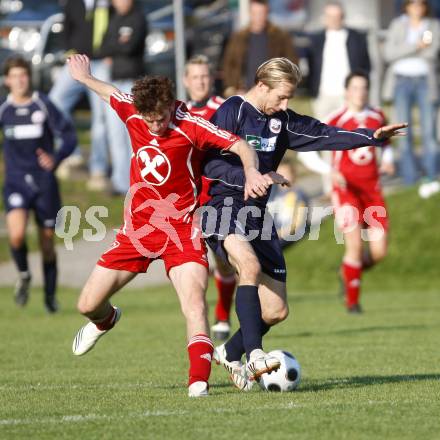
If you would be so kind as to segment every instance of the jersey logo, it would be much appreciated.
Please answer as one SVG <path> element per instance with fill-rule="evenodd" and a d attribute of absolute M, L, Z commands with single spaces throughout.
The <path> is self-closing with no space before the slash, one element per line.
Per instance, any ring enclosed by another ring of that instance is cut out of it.
<path fill-rule="evenodd" d="M 164 184 L 169 178 L 171 170 L 171 165 L 166 155 L 157 148 L 150 145 L 151 146 L 146 146 L 139 149 L 136 155 L 142 179 L 146 182 L 154 186 L 159 186 Z"/>
<path fill-rule="evenodd" d="M 351 150 L 348 151 L 348 154 L 351 161 L 355 164 L 360 166 L 364 166 L 370 164 L 372 161 L 374 157 L 374 153 L 371 147 L 367 146 L 363 147 L 362 147 Z"/>
<path fill-rule="evenodd" d="M 274 136 L 269 138 L 263 138 L 258 136 L 252 135 L 246 135 L 246 141 L 250 145 L 257 151 L 259 151 L 270 152 L 275 150 L 276 141 L 278 136 Z"/>
<path fill-rule="evenodd" d="M 159 143 L 158 142 L 154 137 L 151 142 L 150 143 L 150 144 L 155 146 L 159 146 Z"/>
<path fill-rule="evenodd" d="M 31 118 L 32 123 L 37 124 L 42 124 L 45 120 L 46 119 L 45 115 L 43 111 L 37 110 L 32 113 Z"/>
<path fill-rule="evenodd" d="M 280 119 L 274 118 L 270 120 L 269 125 L 270 130 L 272 133 L 279 134 L 281 130 L 282 123 Z"/>

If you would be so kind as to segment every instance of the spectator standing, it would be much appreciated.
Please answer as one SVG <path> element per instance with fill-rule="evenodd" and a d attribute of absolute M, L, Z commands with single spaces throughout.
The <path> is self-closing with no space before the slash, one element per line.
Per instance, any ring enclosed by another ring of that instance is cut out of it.
<path fill-rule="evenodd" d="M 311 94 L 314 98 L 313 107 L 314 116 L 319 120 L 323 120 L 336 109 L 342 106 L 344 102 L 344 83 L 345 79 L 351 71 L 364 71 L 368 76 L 370 72 L 370 61 L 367 44 L 367 40 L 365 35 L 355 30 L 346 27 L 344 23 L 344 10 L 341 4 L 337 2 L 328 2 L 324 8 L 323 19 L 325 29 L 311 35 L 311 41 L 309 53 L 310 79 L 310 88 Z M 323 178 L 323 187 L 324 193 L 329 194 L 331 187 L 331 178 L 326 174 Z M 331 160 L 331 154 L 325 152 L 321 155 L 328 164 Z"/>
<path fill-rule="evenodd" d="M 109 0 L 65 0 L 63 9 L 64 21 L 65 48 L 68 55 L 74 53 L 85 53 L 92 59 L 92 71 L 95 76 L 104 81 L 109 81 L 109 66 L 99 58 L 98 51 L 108 27 L 110 8 Z M 108 158 L 107 135 L 105 120 L 105 105 L 98 97 L 81 84 L 73 80 L 69 74 L 67 65 L 65 65 L 56 80 L 49 94 L 51 100 L 69 119 L 73 109 L 83 95 L 86 94 L 91 107 L 91 150 L 89 163 L 90 177 L 88 184 L 89 189 L 102 190 L 107 187 Z M 74 157 L 80 157 L 80 152 L 78 148 Z"/>
<path fill-rule="evenodd" d="M 254 84 L 254 76 L 257 69 L 262 63 L 270 58 L 281 57 L 287 58 L 297 64 L 297 56 L 293 44 L 293 39 L 289 34 L 273 24 L 268 20 L 269 14 L 269 6 L 267 0 L 250 0 L 250 22 L 248 27 L 232 35 L 226 47 L 223 62 L 223 74 L 224 96 L 228 97 L 237 94 L 243 93 L 250 89 Z"/>
<path fill-rule="evenodd" d="M 384 86 L 384 98 L 393 100 L 397 118 L 404 118 L 411 122 L 411 113 L 414 106 L 418 107 L 420 115 L 420 124 L 423 143 L 422 162 L 425 174 L 428 180 L 425 185 L 420 188 L 422 196 L 424 187 L 428 190 L 429 195 L 440 190 L 439 182 L 435 180 L 437 172 L 436 161 L 436 156 L 438 148 L 435 136 L 435 104 L 438 99 L 438 82 L 436 70 L 440 43 L 440 26 L 438 20 L 429 17 L 428 3 L 423 0 L 407 0 L 404 4 L 404 14 L 394 19 L 389 27 L 385 49 L 385 60 L 390 63 L 386 76 Z M 400 154 L 400 170 L 405 184 L 410 185 L 416 183 L 418 176 L 413 148 L 412 124 L 410 124 L 407 137 L 399 140 Z"/>
<path fill-rule="evenodd" d="M 337 108 L 344 104 L 344 83 L 345 79 L 351 71 L 357 71 L 361 70 L 368 74 L 370 73 L 370 61 L 367 44 L 366 36 L 355 30 L 346 27 L 344 23 L 344 10 L 339 2 L 329 2 L 324 9 L 323 21 L 325 29 L 311 35 L 311 41 L 309 54 L 310 64 L 310 83 L 311 95 L 315 98 L 314 105 L 314 115 L 319 119 L 324 119 Z"/>
<path fill-rule="evenodd" d="M 111 67 L 110 78 L 116 88 L 125 93 L 130 93 L 135 79 L 144 75 L 144 66 L 143 59 L 145 48 L 145 41 L 147 33 L 147 26 L 144 14 L 140 6 L 133 0 L 112 0 L 113 12 L 111 16 L 107 32 L 105 36 L 99 53 Z M 111 107 L 106 106 L 106 119 L 109 138 L 108 142 L 112 166 L 111 181 L 113 194 L 125 194 L 129 187 L 129 175 L 131 156 L 130 140 L 125 126 Z"/>

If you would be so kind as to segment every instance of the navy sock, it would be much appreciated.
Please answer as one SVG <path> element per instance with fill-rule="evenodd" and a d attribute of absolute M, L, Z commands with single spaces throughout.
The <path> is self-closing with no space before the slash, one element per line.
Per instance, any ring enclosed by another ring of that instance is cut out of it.
<path fill-rule="evenodd" d="M 261 306 L 257 286 L 247 285 L 237 287 L 236 300 L 235 299 L 236 311 L 239 321 L 241 330 L 243 344 L 247 357 L 255 349 L 262 348 L 261 324 L 262 320 L 261 311 Z"/>
<path fill-rule="evenodd" d="M 226 352 L 227 356 L 226 357 L 228 361 L 237 361 L 241 360 L 242 356 L 245 352 L 245 351 L 241 329 L 238 329 L 225 345 Z M 270 326 L 263 321 L 261 321 L 261 336 L 263 336 L 270 330 Z"/>
<path fill-rule="evenodd" d="M 27 255 L 28 251 L 26 243 L 23 243 L 20 247 L 16 248 L 15 248 L 11 246 L 10 248 L 12 256 L 13 259 L 20 273 L 24 273 L 29 271 L 28 264 Z"/>
<path fill-rule="evenodd" d="M 55 295 L 56 286 L 57 278 L 57 270 L 56 259 L 49 262 L 43 262 L 44 285 L 44 289 L 46 298 L 53 298 Z"/>

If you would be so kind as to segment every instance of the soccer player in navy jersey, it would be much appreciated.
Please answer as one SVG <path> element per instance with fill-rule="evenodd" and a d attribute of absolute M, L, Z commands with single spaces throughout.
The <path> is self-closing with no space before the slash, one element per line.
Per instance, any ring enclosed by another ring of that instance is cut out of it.
<path fill-rule="evenodd" d="M 30 211 L 34 211 L 38 228 L 40 245 L 43 258 L 44 288 L 45 296 L 44 301 L 47 311 L 51 313 L 56 312 L 58 307 L 55 296 L 57 275 L 56 258 L 54 246 L 54 230 L 57 213 L 61 206 L 58 184 L 53 172 L 61 161 L 71 153 L 76 143 L 76 134 L 73 126 L 50 101 L 46 96 L 39 92 L 31 92 L 31 69 L 29 63 L 20 57 L 13 57 L 5 61 L 4 67 L 5 83 L 9 90 L 8 96 L 0 102 L 0 125 L 3 131 L 4 139 L 3 145 L 6 174 L 3 191 L 6 218 L 11 254 L 19 272 L 19 277 L 15 292 L 15 302 L 22 307 L 27 303 L 31 278 L 27 259 L 26 230 Z M 61 140 L 59 148 L 55 149 L 55 140 Z"/>
<path fill-rule="evenodd" d="M 267 218 L 266 205 L 269 194 L 256 198 L 243 197 L 243 169 L 233 155 L 209 152 L 204 168 L 204 174 L 213 181 L 210 190 L 211 197 L 206 206 L 215 208 L 218 216 L 202 215 L 202 227 L 208 244 L 214 252 L 234 266 L 240 276 L 236 296 L 236 310 L 241 328 L 225 343 L 215 349 L 213 358 L 227 369 L 235 385 L 239 388 L 245 390 L 264 373 L 276 370 L 279 366 L 279 361 L 262 350 L 262 338 L 274 324 L 284 320 L 288 314 L 286 287 L 286 267 L 280 244 L 274 227 L 262 229 Z M 257 69 L 254 87 L 243 96 L 232 96 L 223 103 L 211 120 L 216 125 L 240 136 L 255 148 L 259 159 L 259 171 L 265 176 L 271 176 L 277 184 L 288 184 L 287 180 L 274 173 L 287 149 L 302 151 L 325 150 L 344 150 L 367 145 L 382 146 L 389 137 L 399 133 L 407 124 L 399 124 L 382 127 L 375 130 L 363 129 L 348 131 L 326 125 L 311 117 L 300 115 L 287 108 L 301 77 L 300 69 L 287 58 L 273 58 L 264 63 Z M 246 354 L 247 364 L 241 364 L 242 354 Z M 251 240 L 251 236 L 256 230 L 257 236 Z"/>

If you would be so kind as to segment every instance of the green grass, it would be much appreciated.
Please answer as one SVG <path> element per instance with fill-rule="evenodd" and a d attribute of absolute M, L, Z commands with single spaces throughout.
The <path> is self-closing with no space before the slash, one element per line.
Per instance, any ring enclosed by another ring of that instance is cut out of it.
<path fill-rule="evenodd" d="M 56 316 L 48 316 L 43 312 L 40 290 L 34 291 L 29 305 L 24 311 L 14 307 L 9 289 L 0 289 L 0 332 L 2 336 L 0 390 L 0 439 L 34 439 L 114 439 L 127 438 L 170 439 L 289 439 L 438 439 L 440 430 L 440 354 L 438 347 L 440 301 L 438 263 L 439 237 L 435 221 L 439 197 L 421 202 L 412 190 L 389 197 L 392 238 L 389 257 L 382 265 L 365 276 L 363 303 L 366 313 L 361 316 L 347 315 L 336 296 L 337 289 L 336 270 L 342 250 L 334 241 L 331 221 L 324 224 L 318 241 L 302 241 L 287 251 L 291 315 L 287 321 L 274 328 L 265 339 L 265 349 L 281 348 L 293 352 L 300 361 L 303 371 L 302 384 L 296 392 L 283 394 L 265 393 L 255 389 L 245 395 L 231 387 L 223 369 L 213 366 L 210 397 L 191 401 L 186 395 L 186 359 L 184 325 L 175 296 L 169 287 L 138 291 L 126 289 L 114 299 L 124 312 L 120 324 L 100 342 L 96 349 L 83 358 L 74 358 L 69 351 L 73 336 L 83 321 L 74 309 L 77 291 L 60 289 L 60 301 L 64 309 Z M 215 295 L 211 286 L 208 296 L 212 310 Z"/>

